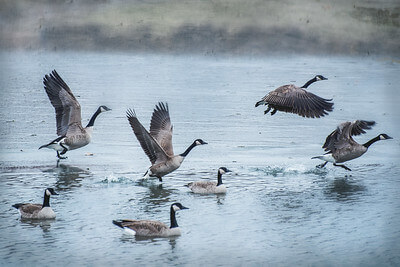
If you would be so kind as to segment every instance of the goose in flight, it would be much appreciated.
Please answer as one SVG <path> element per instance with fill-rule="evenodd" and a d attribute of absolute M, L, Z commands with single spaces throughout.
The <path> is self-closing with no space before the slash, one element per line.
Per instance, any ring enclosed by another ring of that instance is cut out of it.
<path fill-rule="evenodd" d="M 189 188 L 193 193 L 202 194 L 222 194 L 227 192 L 227 188 L 226 187 L 222 182 L 222 175 L 226 173 L 231 171 L 229 170 L 225 167 L 220 167 L 218 170 L 217 182 L 211 181 L 200 181 L 192 182 L 187 185 Z"/>
<path fill-rule="evenodd" d="M 47 188 L 44 193 L 44 197 L 43 204 L 39 204 L 23 203 L 14 204 L 13 207 L 17 209 L 20 213 L 22 219 L 54 219 L 56 216 L 55 212 L 51 209 L 50 204 L 50 196 L 53 195 L 58 195 L 54 190 L 53 188 Z"/>
<path fill-rule="evenodd" d="M 297 114 L 303 117 L 312 118 L 318 118 L 328 114 L 327 112 L 333 111 L 333 103 L 331 103 L 332 99 L 325 99 L 318 96 L 305 90 L 308 86 L 317 81 L 326 80 L 328 79 L 321 75 L 316 75 L 315 77 L 304 84 L 303 86 L 299 87 L 293 84 L 280 86 L 280 87 L 270 92 L 254 105 L 256 107 L 263 104 L 269 106 L 264 112 L 265 115 L 272 109 L 271 115 L 274 115 L 278 111 L 287 112 Z"/>
<path fill-rule="evenodd" d="M 182 154 L 174 155 L 172 143 L 172 134 L 173 128 L 170 119 L 168 105 L 160 102 L 156 107 L 153 112 L 150 125 L 150 132 L 147 131 L 137 118 L 135 111 L 132 109 L 127 109 L 127 118 L 142 148 L 150 160 L 152 165 L 146 172 L 145 177 L 157 177 L 161 182 L 163 176 L 179 168 L 187 155 L 195 146 L 207 144 L 207 143 L 200 139 L 196 139 Z"/>
<path fill-rule="evenodd" d="M 51 103 L 55 109 L 57 128 L 57 134 L 59 137 L 47 144 L 38 148 L 49 148 L 57 151 L 57 157 L 60 159 L 64 159 L 67 157 L 62 157 L 67 151 L 76 149 L 84 146 L 90 143 L 95 120 L 100 113 L 111 110 L 105 106 L 100 106 L 93 115 L 85 128 L 82 126 L 81 119 L 81 107 L 78 101 L 75 97 L 67 84 L 63 80 L 54 69 L 49 75 L 45 75 L 43 81 L 45 90 L 49 98 Z"/>
<path fill-rule="evenodd" d="M 170 208 L 170 227 L 163 223 L 159 221 L 143 220 L 112 220 L 113 224 L 136 236 L 151 237 L 163 237 L 178 236 L 182 234 L 177 223 L 175 213 L 180 210 L 187 209 L 189 208 L 185 207 L 180 203 L 173 203 Z"/>
<path fill-rule="evenodd" d="M 329 135 L 328 135 L 324 144 L 322 147 L 327 152 L 323 155 L 318 156 L 311 158 L 313 159 L 317 158 L 326 162 L 316 166 L 322 168 L 329 162 L 333 163 L 334 166 L 338 166 L 350 171 L 352 170 L 344 165 L 340 165 L 336 163 L 342 163 L 359 157 L 363 155 L 368 149 L 370 145 L 380 140 L 393 139 L 386 134 L 380 134 L 374 138 L 363 144 L 358 143 L 351 137 L 363 134 L 367 130 L 371 129 L 371 127 L 375 125 L 375 121 L 355 120 L 357 121 L 351 122 L 349 121 L 339 124 L 336 130 L 335 130 Z"/>

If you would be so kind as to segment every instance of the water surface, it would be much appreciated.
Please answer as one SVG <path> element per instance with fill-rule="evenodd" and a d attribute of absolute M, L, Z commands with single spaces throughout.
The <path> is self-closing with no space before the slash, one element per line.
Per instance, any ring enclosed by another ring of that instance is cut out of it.
<path fill-rule="evenodd" d="M 342 265 L 347 266 L 400 265 L 400 219 L 399 114 L 399 64 L 383 58 L 318 57 L 222 58 L 211 57 L 86 53 L 1 53 L 0 110 L 0 188 L 2 203 L 0 213 L 0 265 L 129 265 L 135 264 L 222 265 Z M 99 105 L 106 105 L 113 110 L 100 115 L 96 121 L 93 142 L 84 148 L 66 153 L 69 158 L 57 164 L 55 151 L 36 149 L 56 137 L 54 111 L 42 87 L 42 77 L 55 68 L 69 85 L 81 104 L 84 125 Z M 210 144 L 194 148 L 180 168 L 159 183 L 157 179 L 141 180 L 150 164 L 132 132 L 125 116 L 126 108 L 135 108 L 140 121 L 148 128 L 153 107 L 159 101 L 168 101 L 174 130 L 174 151 L 179 154 L 198 137 Z M 330 79 L 313 84 L 309 90 L 323 97 L 334 99 L 335 109 L 329 116 L 319 119 L 307 119 L 291 114 L 263 115 L 262 107 L 254 108 L 254 104 L 270 90 L 287 83 L 303 84 L 317 73 Z M 320 162 L 310 158 L 323 152 L 321 147 L 326 137 L 340 122 L 355 119 L 376 120 L 377 126 L 356 138 L 361 144 L 381 133 L 387 133 L 395 139 L 375 143 L 363 157 L 347 163 L 352 173 L 328 164 L 325 169 L 314 168 Z M 110 222 L 114 219 L 153 219 L 169 223 L 169 205 L 177 200 L 191 209 L 178 212 L 177 218 L 183 235 L 176 238 L 139 239 L 124 234 Z M 51 204 L 57 215 L 56 220 L 43 222 L 21 221 L 17 212 L 11 205 L 20 202 L 42 202 L 43 190 L 53 186 L 60 195 L 51 198 Z M 234 171 L 223 177 L 229 193 L 221 196 L 194 195 L 183 185 L 199 179 L 216 179 L 216 171 L 221 165 Z"/>

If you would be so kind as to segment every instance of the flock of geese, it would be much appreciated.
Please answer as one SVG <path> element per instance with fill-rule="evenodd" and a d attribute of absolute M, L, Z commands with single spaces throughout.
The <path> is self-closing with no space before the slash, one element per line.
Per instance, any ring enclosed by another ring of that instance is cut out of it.
<path fill-rule="evenodd" d="M 93 130 L 94 123 L 98 115 L 111 109 L 105 106 L 100 106 L 93 115 L 86 127 L 82 126 L 81 109 L 80 105 L 69 87 L 54 69 L 49 75 L 45 75 L 43 82 L 45 90 L 51 103 L 55 109 L 57 130 L 58 137 L 49 143 L 39 147 L 56 150 L 58 159 L 65 159 L 64 155 L 67 151 L 80 148 L 90 143 Z M 153 111 L 149 131 L 139 122 L 134 109 L 128 109 L 126 115 L 132 129 L 143 150 L 151 162 L 151 166 L 147 170 L 144 177 L 156 177 L 162 182 L 162 177 L 178 169 L 186 157 L 195 146 L 208 144 L 201 139 L 196 139 L 182 154 L 174 154 L 172 142 L 173 129 L 170 118 L 168 104 L 159 102 Z M 278 111 L 296 114 L 303 117 L 312 118 L 321 118 L 333 110 L 333 104 L 332 99 L 325 99 L 307 91 L 308 86 L 318 81 L 327 80 L 323 75 L 317 75 L 300 87 L 292 84 L 279 87 L 266 95 L 254 105 L 268 105 L 264 113 L 273 115 Z M 352 122 L 348 121 L 341 124 L 327 137 L 323 147 L 326 153 L 312 158 L 320 159 L 325 162 L 316 166 L 322 168 L 329 162 L 350 171 L 352 170 L 341 163 L 360 157 L 367 151 L 370 145 L 380 140 L 392 139 L 391 137 L 383 133 L 363 144 L 358 143 L 351 137 L 362 134 L 376 124 L 374 121 L 357 120 Z M 188 209 L 180 203 L 173 203 L 170 208 L 170 226 L 158 221 L 142 220 L 114 220 L 113 224 L 133 234 L 140 236 L 158 236 L 162 237 L 180 235 L 180 231 L 174 214 L 179 210 Z M 51 188 L 45 188 L 43 204 L 31 204 L 21 203 L 13 205 L 20 213 L 22 219 L 54 219 L 56 215 L 50 206 L 50 196 L 58 194 Z M 203 194 L 213 194 L 226 193 L 226 188 L 222 181 L 222 175 L 230 171 L 225 166 L 218 169 L 217 181 L 198 181 L 187 184 L 188 188 L 194 193 Z"/>

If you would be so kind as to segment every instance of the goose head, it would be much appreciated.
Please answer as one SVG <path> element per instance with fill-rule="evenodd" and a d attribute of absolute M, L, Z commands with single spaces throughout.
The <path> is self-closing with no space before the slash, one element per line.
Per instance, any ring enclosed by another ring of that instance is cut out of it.
<path fill-rule="evenodd" d="M 316 81 L 324 80 L 328 80 L 329 79 L 321 75 L 316 75 L 315 77 Z"/>
<path fill-rule="evenodd" d="M 45 194 L 48 196 L 53 195 L 58 195 L 58 192 L 57 194 L 53 188 L 48 188 L 45 190 Z"/>
<path fill-rule="evenodd" d="M 383 133 L 379 135 L 379 139 L 382 140 L 393 139 L 393 138 L 384 133 Z"/>
<path fill-rule="evenodd" d="M 100 113 L 103 112 L 110 111 L 111 109 L 106 106 L 103 105 L 99 107 L 98 110 Z"/>
<path fill-rule="evenodd" d="M 171 206 L 171 209 L 175 211 L 174 212 L 185 209 L 190 209 L 186 207 L 184 207 L 181 203 L 175 202 L 177 203 L 173 203 Z"/>
<path fill-rule="evenodd" d="M 230 170 L 225 167 L 220 167 L 218 170 L 218 171 L 220 174 L 224 174 L 228 172 L 231 172 L 231 170 Z"/>
<path fill-rule="evenodd" d="M 194 143 L 196 146 L 198 145 L 202 145 L 209 144 L 201 139 L 196 139 L 194 142 Z"/>

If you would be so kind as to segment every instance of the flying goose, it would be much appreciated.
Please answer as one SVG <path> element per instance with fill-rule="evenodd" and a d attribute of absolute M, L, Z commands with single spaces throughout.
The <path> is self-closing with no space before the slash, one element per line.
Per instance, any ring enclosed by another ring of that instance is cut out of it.
<path fill-rule="evenodd" d="M 69 150 L 73 150 L 84 146 L 90 143 L 95 120 L 100 113 L 111 110 L 105 106 L 100 106 L 93 115 L 85 128 L 82 127 L 81 118 L 81 108 L 79 103 L 68 86 L 54 69 L 51 74 L 45 76 L 43 80 L 44 87 L 52 105 L 54 106 L 56 114 L 57 130 L 57 134 L 59 137 L 47 144 L 40 147 L 38 149 L 45 148 L 53 149 L 57 151 L 57 156 L 60 160 L 67 158 L 60 156 L 64 154 Z"/>
<path fill-rule="evenodd" d="M 170 227 L 163 223 L 158 221 L 144 220 L 113 220 L 112 222 L 126 231 L 137 236 L 152 237 L 162 237 L 177 236 L 182 234 L 177 223 L 175 215 L 176 211 L 184 209 L 188 209 L 188 208 L 179 203 L 173 203 L 170 208 Z"/>
<path fill-rule="evenodd" d="M 316 75 L 315 77 L 304 84 L 303 86 L 299 87 L 293 84 L 288 85 L 284 85 L 270 92 L 254 105 L 256 107 L 263 104 L 269 106 L 264 112 L 265 115 L 272 109 L 271 115 L 274 115 L 278 111 L 287 112 L 297 114 L 303 117 L 312 118 L 318 118 L 328 114 L 327 112 L 333 110 L 333 103 L 327 102 L 333 99 L 325 99 L 318 96 L 305 90 L 309 85 L 317 81 L 328 79 L 321 75 Z"/>
<path fill-rule="evenodd" d="M 336 130 L 335 130 L 329 135 L 328 135 L 324 144 L 322 147 L 327 152 L 323 155 L 318 156 L 311 158 L 314 159 L 316 158 L 325 161 L 325 162 L 317 166 L 321 168 L 325 166 L 328 162 L 332 162 L 334 166 L 338 166 L 350 171 L 352 170 L 344 165 L 340 165 L 336 163 L 342 163 L 359 157 L 363 155 L 368 150 L 369 146 L 377 141 L 382 140 L 393 139 L 386 134 L 381 134 L 363 144 L 358 143 L 351 137 L 365 133 L 364 129 L 365 130 L 371 129 L 371 127 L 375 125 L 375 121 L 355 120 L 357 121 L 351 122 L 349 121 L 339 124 Z"/>
<path fill-rule="evenodd" d="M 135 111 L 132 109 L 127 109 L 127 118 L 142 148 L 150 160 L 152 165 L 145 174 L 145 177 L 151 176 L 152 177 L 158 177 L 161 182 L 163 176 L 179 168 L 187 155 L 195 146 L 207 144 L 207 143 L 200 139 L 196 139 L 182 154 L 174 155 L 172 143 L 172 134 L 173 128 L 171 124 L 168 106 L 169 105 L 159 102 L 153 112 L 150 125 L 150 134 L 142 125 L 137 118 Z"/>
<path fill-rule="evenodd" d="M 231 171 L 229 170 L 225 167 L 220 167 L 218 170 L 218 177 L 217 182 L 209 181 L 200 181 L 192 182 L 187 185 L 191 190 L 193 193 L 204 194 L 213 194 L 226 193 L 227 191 L 226 187 L 222 182 L 222 175 L 226 173 Z"/>
<path fill-rule="evenodd" d="M 20 213 L 22 219 L 54 219 L 56 216 L 55 212 L 51 209 L 50 204 L 50 195 L 58 195 L 54 190 L 53 188 L 47 188 L 44 193 L 44 199 L 43 204 L 38 204 L 22 203 L 14 204 L 13 207 L 17 209 Z"/>

